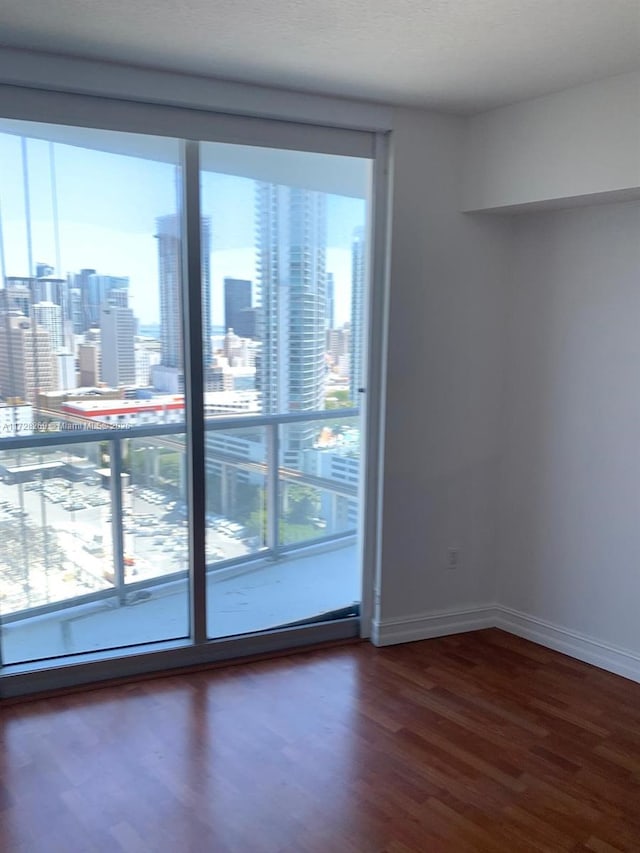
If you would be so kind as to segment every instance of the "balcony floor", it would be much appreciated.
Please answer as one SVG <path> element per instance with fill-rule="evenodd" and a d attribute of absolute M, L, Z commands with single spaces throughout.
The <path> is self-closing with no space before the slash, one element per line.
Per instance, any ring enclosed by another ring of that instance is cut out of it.
<path fill-rule="evenodd" d="M 207 578 L 207 594 L 209 614 L 209 635 L 213 638 L 250 633 L 305 620 L 352 605 L 361 598 L 361 578 L 358 547 L 352 542 L 345 545 L 333 544 L 322 551 L 290 553 L 276 562 L 247 564 L 210 573 Z M 5 664 L 17 663 L 186 637 L 188 633 L 188 600 L 185 580 L 149 587 L 149 596 L 121 608 L 113 597 L 82 605 L 77 604 L 49 613 L 5 625 L 2 629 L 2 659 Z"/>

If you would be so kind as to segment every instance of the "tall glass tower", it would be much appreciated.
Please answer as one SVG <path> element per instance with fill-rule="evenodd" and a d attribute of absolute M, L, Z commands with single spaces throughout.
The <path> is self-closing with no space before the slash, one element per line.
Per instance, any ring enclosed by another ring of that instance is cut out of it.
<path fill-rule="evenodd" d="M 326 298 L 326 196 L 322 192 L 265 183 L 257 183 L 257 244 L 259 295 L 260 303 L 258 336 L 262 344 L 257 372 L 257 381 L 264 413 L 300 412 L 324 409 L 326 372 L 325 348 Z M 283 451 L 291 454 L 308 447 L 314 433 L 312 425 L 289 426 L 283 433 Z"/>
<path fill-rule="evenodd" d="M 364 383 L 363 368 L 363 322 L 366 252 L 366 244 L 364 228 L 360 227 L 355 229 L 352 241 L 352 276 L 351 299 L 351 341 L 349 391 L 350 397 L 354 404 L 358 405 L 358 388 Z"/>
<path fill-rule="evenodd" d="M 182 320 L 182 280 L 181 227 L 179 218 L 173 213 L 157 219 L 157 229 L 159 270 L 161 365 L 183 371 L 183 346 L 181 326 Z M 204 364 L 209 367 L 211 360 L 211 297 L 210 274 L 211 230 L 210 217 L 201 217 L 202 283 L 202 319 L 204 340 L 203 345 Z"/>

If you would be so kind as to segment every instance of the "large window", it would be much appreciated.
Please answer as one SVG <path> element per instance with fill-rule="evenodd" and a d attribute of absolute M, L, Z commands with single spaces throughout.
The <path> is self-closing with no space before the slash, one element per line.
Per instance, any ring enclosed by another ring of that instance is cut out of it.
<path fill-rule="evenodd" d="M 0 494 L 0 572 L 1 658 L 5 674 L 14 666 L 114 650 L 203 647 L 211 640 L 339 619 L 354 625 L 361 597 L 362 421 L 360 386 L 364 383 L 372 163 L 368 156 L 309 150 L 223 141 L 185 142 L 165 136 L 6 119 L 0 121 Z"/>
<path fill-rule="evenodd" d="M 176 140 L 121 133 L 65 128 L 62 142 L 58 127 L 10 121 L 0 123 L 0 237 L 3 285 L 0 293 L 0 527 L 8 546 L 0 551 L 0 603 L 3 618 L 2 661 L 7 664 L 189 636 L 187 566 L 184 525 L 176 507 L 185 508 L 184 401 L 177 388 L 153 390 L 153 371 L 166 364 L 169 374 L 178 367 L 183 350 L 180 305 L 180 147 Z M 155 583 L 173 578 L 170 613 Z"/>

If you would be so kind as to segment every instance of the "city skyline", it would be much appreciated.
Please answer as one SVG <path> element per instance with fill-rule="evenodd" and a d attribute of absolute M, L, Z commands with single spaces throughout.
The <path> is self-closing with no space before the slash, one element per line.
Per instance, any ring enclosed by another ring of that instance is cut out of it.
<path fill-rule="evenodd" d="M 178 192 L 180 180 L 175 140 L 168 140 L 158 163 L 125 153 L 133 143 L 130 134 L 89 135 L 92 148 L 4 134 L 0 123 L 0 146 L 11 150 L 15 168 L 10 177 L 0 176 L 0 261 L 2 268 L 0 306 L 6 316 L 5 346 L 36 378 L 22 381 L 25 399 L 35 402 L 38 390 L 50 393 L 84 384 L 123 390 L 126 397 L 184 392 L 182 226 Z M 201 170 L 200 221 L 204 391 L 255 392 L 264 412 L 322 410 L 329 388 L 354 386 L 361 362 L 360 332 L 363 288 L 366 200 L 335 196 L 316 186 L 331 186 L 329 175 L 341 158 L 294 151 L 291 162 L 277 177 L 293 179 L 293 184 L 258 180 L 254 177 Z M 80 219 L 80 239 L 91 229 L 110 234 L 108 261 L 104 261 L 105 244 L 73 238 L 83 251 L 77 256 L 69 251 L 68 229 Z M 247 149 L 239 154 L 250 174 L 266 170 L 261 158 L 260 149 Z M 292 452 L 304 449 L 308 437 L 291 427 L 285 444 Z M 353 186 L 365 187 L 366 165 L 357 163 Z M 215 146 L 203 145 L 203 163 L 216 162 Z M 141 289 L 136 267 L 143 260 L 147 284 Z M 327 170 L 324 179 L 305 172 L 309 166 Z M 5 239 L 20 224 L 23 242 Z M 330 338 L 329 332 L 348 323 L 350 330 Z M 14 324 L 7 312 L 16 312 L 24 318 Z M 0 393 L 16 384 L 5 379 Z M 135 147 L 149 141 L 135 136 Z M 65 269 L 70 258 L 81 263 Z M 141 256 L 133 247 L 146 244 Z M 16 275 L 21 267 L 32 275 Z M 92 166 L 95 181 L 87 181 Z"/>
<path fill-rule="evenodd" d="M 141 158 L 58 143 L 50 147 L 46 140 L 29 138 L 24 141 L 28 167 L 28 194 L 23 179 L 23 151 L 17 134 L 4 132 L 0 121 L 0 160 L 7 164 L 0 187 L 0 282 L 9 276 L 28 277 L 35 274 L 36 264 L 46 264 L 59 278 L 78 273 L 83 269 L 94 269 L 103 275 L 129 278 L 130 305 L 143 325 L 153 325 L 160 321 L 160 299 L 157 282 L 157 253 L 154 236 L 156 219 L 176 209 L 176 152 L 173 163 L 150 161 Z M 257 280 L 257 258 L 254 240 L 255 204 L 254 179 L 204 170 L 202 174 L 203 215 L 212 217 L 211 250 L 211 326 L 224 326 L 224 277 Z M 351 296 L 351 236 L 355 227 L 364 223 L 366 199 L 326 193 L 328 215 L 327 238 L 327 270 L 334 274 L 336 325 L 349 321 Z M 26 197 L 29 203 L 30 234 L 26 234 Z M 118 138 L 134 137 L 139 145 L 139 135 L 109 134 Z M 31 126 L 24 121 L 25 132 Z M 127 201 L 135 196 L 135 205 Z"/>
<path fill-rule="evenodd" d="M 0 314 L 15 312 L 30 320 L 30 325 L 35 327 L 57 365 L 59 376 L 62 371 L 60 357 L 80 356 L 80 348 L 97 347 L 99 356 L 103 346 L 111 351 L 119 336 L 107 338 L 100 333 L 106 319 L 119 313 L 108 308 L 118 308 L 127 329 L 125 336 L 142 343 L 139 320 L 129 307 L 128 277 L 116 277 L 102 274 L 91 268 L 72 274 L 65 280 L 49 275 L 51 267 L 39 261 L 36 267 L 43 277 L 8 279 L 0 292 Z M 122 358 L 129 363 L 123 372 L 113 364 L 113 351 L 109 354 L 104 371 L 92 370 L 95 382 L 102 381 L 112 385 L 155 384 L 138 381 L 145 370 L 145 360 L 147 372 L 164 361 L 159 348 L 156 359 L 146 349 L 144 355 L 136 346 L 135 368 L 130 355 Z M 320 275 L 324 284 L 320 290 L 316 288 L 307 308 L 316 311 L 318 328 L 313 330 L 316 361 L 320 364 L 331 349 L 326 336 L 328 296 L 332 275 L 326 271 L 323 263 Z M 161 347 L 172 321 L 177 337 L 174 348 L 178 353 L 182 345 L 178 311 L 166 311 L 165 323 L 156 324 L 156 343 Z M 162 263 L 159 270 L 160 290 L 172 291 L 174 299 L 179 296 L 180 284 L 176 266 L 178 249 L 174 246 L 168 251 L 173 265 L 166 281 L 162 282 Z M 325 195 L 264 184 L 273 193 L 288 193 L 299 198 L 312 196 L 321 201 L 324 210 Z M 227 284 L 244 285 L 246 289 L 263 289 L 266 283 L 226 279 Z M 103 294 L 99 320 L 95 321 L 87 313 L 87 307 L 96 308 L 101 300 L 95 296 L 96 290 Z M 158 219 L 158 231 L 162 231 L 162 222 L 170 223 L 170 231 L 176 227 L 175 213 Z M 324 261 L 324 238 L 316 245 L 313 239 L 306 249 L 320 252 Z M 212 350 L 215 328 L 212 324 L 211 335 L 205 338 L 203 353 L 207 356 L 207 345 Z M 202 229 L 203 245 L 208 241 L 209 223 L 205 216 Z M 83 351 L 85 364 L 77 363 L 80 374 L 86 373 L 87 352 Z M 228 355 L 219 337 L 215 353 Z M 252 295 L 249 303 L 252 311 L 258 312 L 253 303 L 262 301 Z M 207 316 L 205 292 L 203 296 L 203 316 Z M 57 301 L 34 301 L 45 296 Z M 164 254 L 161 248 L 162 240 L 158 238 L 158 253 Z M 178 390 L 157 386 L 156 391 Z M 273 281 L 276 293 L 281 284 Z M 65 362 L 64 373 L 69 374 Z M 74 385 L 63 385 L 68 389 Z M 357 229 L 354 235 L 362 233 Z"/>

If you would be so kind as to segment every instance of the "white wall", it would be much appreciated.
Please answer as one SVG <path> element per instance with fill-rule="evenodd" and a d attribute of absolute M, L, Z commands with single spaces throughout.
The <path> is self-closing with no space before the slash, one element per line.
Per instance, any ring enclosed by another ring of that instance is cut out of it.
<path fill-rule="evenodd" d="M 396 642 L 496 624 L 640 681 L 640 202 L 611 203 L 509 216 L 459 214 L 456 194 L 466 141 L 465 120 L 401 109 L 395 116 L 392 210 L 391 288 L 380 614 L 373 636 L 378 643 Z M 461 547 L 461 565 L 455 572 L 445 569 L 448 545 Z"/>
<path fill-rule="evenodd" d="M 550 203 L 567 204 L 567 199 L 593 201 L 599 198 L 640 197 L 640 72 L 613 77 L 483 113 L 469 120 L 466 148 L 462 205 L 464 210 L 487 210 L 532 203 Z"/>
<path fill-rule="evenodd" d="M 465 120 L 408 110 L 398 110 L 394 118 L 391 281 L 382 546 L 381 621 L 373 637 L 382 642 L 400 638 L 393 623 L 445 610 L 458 610 L 493 600 L 498 430 L 504 358 L 505 269 L 510 221 L 497 217 L 473 217 L 458 213 L 458 189 Z M 461 563 L 457 571 L 446 570 L 447 546 L 461 547 Z M 402 638 L 410 638 L 402 627 Z"/>
<path fill-rule="evenodd" d="M 503 605 L 596 641 L 640 654 L 640 202 L 514 217 L 513 258 L 509 284 L 509 310 L 499 512 L 499 535 L 497 551 L 498 599 Z M 640 658 L 636 657 L 636 671 L 640 673 Z"/>

